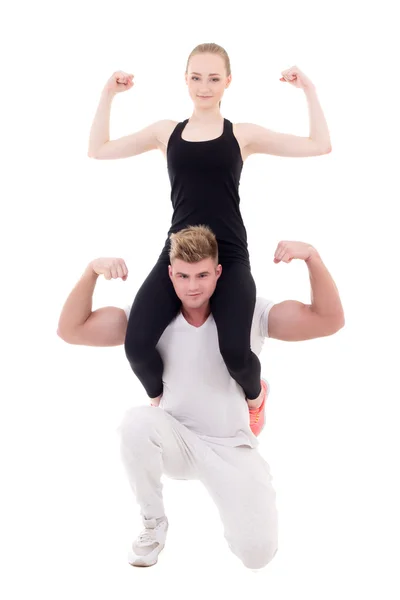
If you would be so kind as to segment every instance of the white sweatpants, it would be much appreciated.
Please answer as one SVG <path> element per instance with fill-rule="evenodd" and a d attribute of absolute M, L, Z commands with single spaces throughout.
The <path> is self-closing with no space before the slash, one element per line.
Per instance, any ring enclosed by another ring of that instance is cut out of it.
<path fill-rule="evenodd" d="M 233 447 L 219 446 L 205 442 L 161 408 L 145 406 L 130 409 L 126 414 L 119 429 L 121 436 L 121 457 L 144 519 L 164 517 L 161 476 L 164 474 L 173 479 L 198 479 L 204 484 L 217 506 L 224 526 L 224 535 L 233 553 L 240 558 L 246 567 L 256 569 L 263 567 L 272 559 L 277 550 L 277 539 L 278 521 L 274 490 L 272 486 L 269 466 L 256 449 L 245 446 Z"/>

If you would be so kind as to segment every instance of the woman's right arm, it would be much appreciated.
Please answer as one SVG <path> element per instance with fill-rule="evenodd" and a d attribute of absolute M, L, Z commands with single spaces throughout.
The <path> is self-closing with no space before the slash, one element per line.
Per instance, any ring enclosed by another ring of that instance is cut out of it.
<path fill-rule="evenodd" d="M 133 88 L 133 75 L 122 72 L 115 72 L 106 84 L 101 95 L 100 101 L 92 124 L 89 141 L 88 157 L 98 159 L 115 159 L 131 157 L 151 150 L 159 148 L 159 141 L 166 124 L 171 123 L 168 121 L 159 121 L 133 134 L 114 140 L 110 140 L 110 114 L 112 101 L 116 94 Z"/>

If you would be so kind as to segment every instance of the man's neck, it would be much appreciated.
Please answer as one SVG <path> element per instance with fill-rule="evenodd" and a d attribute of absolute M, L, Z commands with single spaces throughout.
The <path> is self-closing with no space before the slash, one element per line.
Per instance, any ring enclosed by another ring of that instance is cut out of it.
<path fill-rule="evenodd" d="M 192 309 L 194 308 L 188 308 L 182 305 L 181 311 L 183 316 L 187 322 L 191 325 L 195 327 L 201 327 L 205 323 L 209 316 L 211 312 L 210 303 L 208 302 L 207 304 L 198 308 Z"/>

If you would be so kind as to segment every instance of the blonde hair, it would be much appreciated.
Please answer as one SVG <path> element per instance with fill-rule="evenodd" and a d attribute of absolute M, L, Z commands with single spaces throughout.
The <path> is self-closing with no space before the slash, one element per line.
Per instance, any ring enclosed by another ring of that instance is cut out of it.
<path fill-rule="evenodd" d="M 225 49 L 217 44 L 213 43 L 204 43 L 206 44 L 201 44 L 195 47 L 188 57 L 186 68 L 186 74 L 187 72 L 189 63 L 191 58 L 195 55 L 204 53 L 213 54 L 219 55 L 224 60 L 227 76 L 231 76 L 231 71 L 230 60 L 228 55 Z"/>
<path fill-rule="evenodd" d="M 218 246 L 216 238 L 214 234 L 208 226 L 203 225 L 189 227 L 170 235 L 170 251 L 169 255 L 171 264 L 176 258 L 188 263 L 195 263 L 208 258 L 211 258 L 218 262 Z"/>

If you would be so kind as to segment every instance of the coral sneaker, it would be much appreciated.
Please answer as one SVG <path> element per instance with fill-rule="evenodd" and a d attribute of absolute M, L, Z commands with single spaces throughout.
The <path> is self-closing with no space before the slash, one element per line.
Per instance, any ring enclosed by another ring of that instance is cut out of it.
<path fill-rule="evenodd" d="M 250 428 L 254 435 L 257 436 L 259 435 L 264 427 L 265 423 L 265 405 L 269 392 L 269 384 L 263 379 L 261 379 L 261 383 L 263 394 L 263 399 L 261 404 L 259 408 L 249 409 L 250 421 Z"/>

